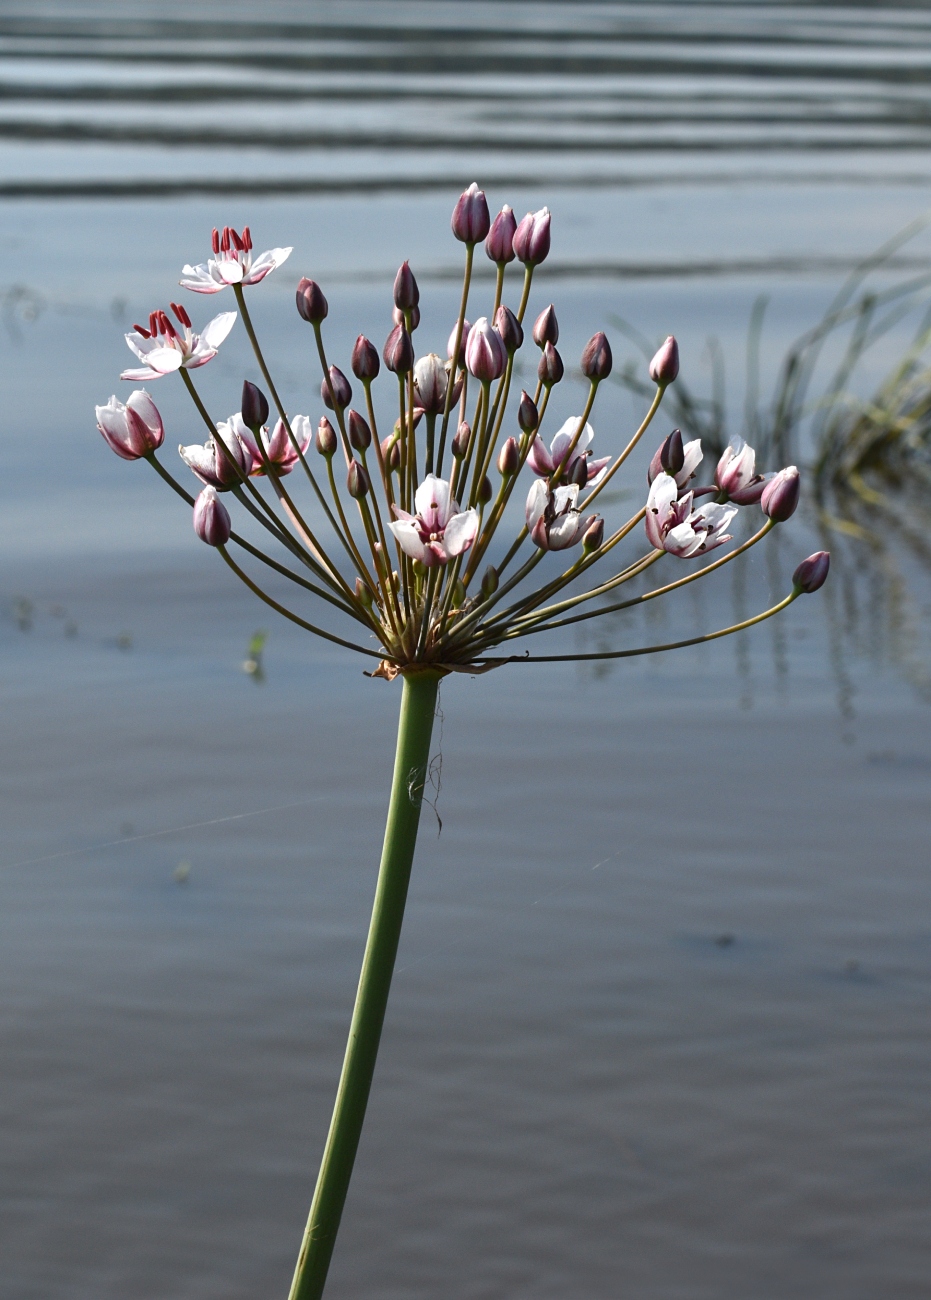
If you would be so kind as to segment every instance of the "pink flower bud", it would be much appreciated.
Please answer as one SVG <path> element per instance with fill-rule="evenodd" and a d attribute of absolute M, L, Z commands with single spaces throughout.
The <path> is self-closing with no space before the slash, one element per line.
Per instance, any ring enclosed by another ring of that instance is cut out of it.
<path fill-rule="evenodd" d="M 194 529 L 200 539 L 210 546 L 223 546 L 228 542 L 231 534 L 231 517 L 212 486 L 205 486 L 195 501 L 193 513 L 193 523 Z"/>
<path fill-rule="evenodd" d="M 604 534 L 604 521 L 602 517 L 597 517 L 589 525 L 583 535 L 582 539 L 583 549 L 585 553 L 590 553 L 596 550 L 602 545 Z"/>
<path fill-rule="evenodd" d="M 522 391 L 518 411 L 518 423 L 523 433 L 530 433 L 537 429 L 539 422 L 539 414 L 536 405 L 526 391 Z"/>
<path fill-rule="evenodd" d="M 679 356 L 678 345 L 674 336 L 668 336 L 664 343 L 654 356 L 650 364 L 649 373 L 651 379 L 657 384 L 664 387 L 671 383 L 676 379 L 679 369 Z"/>
<path fill-rule="evenodd" d="M 370 445 L 372 440 L 371 430 L 365 419 L 353 409 L 348 412 L 348 435 L 351 446 L 359 451 L 366 451 Z"/>
<path fill-rule="evenodd" d="M 414 276 L 410 268 L 409 262 L 405 261 L 400 268 L 396 276 L 394 284 L 394 302 L 396 307 L 402 311 L 407 311 L 417 306 L 419 302 L 419 290 Z"/>
<path fill-rule="evenodd" d="M 466 364 L 470 373 L 483 382 L 490 382 L 500 377 L 504 370 L 507 362 L 507 354 L 501 338 L 485 317 L 480 317 L 471 329 L 466 349 Z"/>
<path fill-rule="evenodd" d="M 797 508 L 800 492 L 800 477 L 797 467 L 791 466 L 781 470 L 766 484 L 759 503 L 765 515 L 776 522 L 784 522 L 790 518 Z"/>
<path fill-rule="evenodd" d="M 396 433 L 392 433 L 382 440 L 381 446 L 383 459 L 390 471 L 394 471 L 398 469 L 400 465 L 400 446 L 398 437 Z"/>
<path fill-rule="evenodd" d="M 244 381 L 241 400 L 241 414 L 244 424 L 254 432 L 259 428 L 266 425 L 269 418 L 269 407 L 268 402 L 261 390 L 249 381 Z"/>
<path fill-rule="evenodd" d="M 352 389 L 345 375 L 334 365 L 330 365 L 329 370 L 329 384 L 325 378 L 321 384 L 321 396 L 324 403 L 330 410 L 334 409 L 334 398 L 335 400 L 335 409 L 344 410 L 352 400 Z"/>
<path fill-rule="evenodd" d="M 608 377 L 612 369 L 613 361 L 611 349 L 605 334 L 599 331 L 590 340 L 583 351 L 580 364 L 583 375 L 594 382 L 599 382 Z"/>
<path fill-rule="evenodd" d="M 497 463 L 498 470 L 502 477 L 510 478 L 517 472 L 520 461 L 520 455 L 517 440 L 513 437 L 509 437 L 503 444 L 500 450 Z"/>
<path fill-rule="evenodd" d="M 471 329 L 471 323 L 464 318 L 460 342 L 458 361 L 459 366 L 464 365 L 465 359 L 465 350 Z M 452 359 L 455 346 L 457 329 L 455 325 L 448 339 L 447 350 L 447 358 Z"/>
<path fill-rule="evenodd" d="M 489 259 L 501 265 L 509 264 L 514 258 L 513 238 L 517 227 L 516 219 L 511 208 L 506 204 L 492 222 L 485 244 L 485 251 Z"/>
<path fill-rule="evenodd" d="M 411 337 L 403 325 L 396 325 L 387 338 L 383 353 L 383 357 L 388 370 L 398 374 L 405 374 L 412 369 L 414 358 L 414 353 Z"/>
<path fill-rule="evenodd" d="M 548 208 L 544 208 L 534 213 L 527 214 L 518 225 L 513 238 L 513 249 L 518 259 L 527 266 L 534 267 L 545 260 L 550 250 L 550 231 L 551 215 Z"/>
<path fill-rule="evenodd" d="M 830 553 L 825 551 L 819 551 L 804 559 L 796 569 L 793 575 L 793 586 L 799 589 L 804 593 L 810 594 L 818 590 L 826 580 L 830 565 Z"/>
<path fill-rule="evenodd" d="M 315 445 L 318 452 L 325 457 L 330 457 L 335 453 L 337 446 L 337 440 L 335 431 L 332 425 L 326 417 L 321 417 L 315 437 Z"/>
<path fill-rule="evenodd" d="M 457 432 L 452 442 L 451 449 L 453 457 L 457 460 L 463 460 L 467 453 L 472 431 L 470 425 L 464 421 L 459 424 Z"/>
<path fill-rule="evenodd" d="M 485 194 L 478 187 L 476 183 L 472 183 L 460 197 L 452 214 L 451 225 L 455 237 L 462 242 L 473 245 L 484 239 L 489 232 L 490 217 Z"/>
<path fill-rule="evenodd" d="M 349 467 L 347 478 L 347 489 L 350 496 L 356 500 L 362 499 L 368 492 L 370 488 L 369 478 L 363 466 L 353 459 Z"/>
<path fill-rule="evenodd" d="M 296 295 L 297 309 L 302 318 L 309 323 L 320 323 L 325 319 L 328 313 L 328 303 L 319 286 L 310 279 L 302 278 L 298 286 Z"/>
<path fill-rule="evenodd" d="M 106 406 L 96 406 L 95 411 L 98 428 L 112 450 L 123 459 L 132 460 L 140 458 L 157 449 L 164 440 L 164 429 L 160 415 L 153 401 L 145 390 L 135 390 L 124 405 L 113 395 Z"/>
<path fill-rule="evenodd" d="M 550 304 L 536 319 L 533 329 L 533 338 L 538 347 L 544 348 L 547 342 L 554 345 L 558 342 L 559 330 L 554 305 Z"/>
<path fill-rule="evenodd" d="M 495 328 L 504 344 L 506 352 L 511 354 L 519 350 L 523 342 L 523 331 L 520 323 L 515 315 L 509 308 L 502 304 L 495 315 Z"/>
<path fill-rule="evenodd" d="M 361 381 L 370 381 L 375 379 L 379 373 L 380 365 L 377 349 L 364 335 L 360 334 L 357 339 L 352 352 L 351 367 L 355 377 Z"/>
<path fill-rule="evenodd" d="M 545 387 L 549 388 L 561 381 L 564 374 L 564 367 L 560 356 L 553 344 L 546 342 L 538 367 L 538 378 Z"/>
<path fill-rule="evenodd" d="M 418 306 L 414 306 L 406 312 L 395 306 L 392 311 L 392 319 L 396 325 L 403 325 L 407 326 L 407 316 L 410 320 L 409 327 L 411 334 L 418 328 L 421 320 L 421 314 Z"/>

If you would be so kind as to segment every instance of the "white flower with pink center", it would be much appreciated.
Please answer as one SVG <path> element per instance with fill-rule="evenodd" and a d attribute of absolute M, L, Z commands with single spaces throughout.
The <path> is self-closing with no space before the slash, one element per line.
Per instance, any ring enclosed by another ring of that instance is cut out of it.
<path fill-rule="evenodd" d="M 645 526 L 648 539 L 655 548 L 683 558 L 705 553 L 732 539 L 724 531 L 738 512 L 737 506 L 708 503 L 692 511 L 693 497 L 691 491 L 678 500 L 678 486 L 674 478 L 666 473 L 661 473 L 652 483 L 646 507 Z"/>
<path fill-rule="evenodd" d="M 291 247 L 270 249 L 254 257 L 250 228 L 245 226 L 241 236 L 231 227 L 225 227 L 222 233 L 215 228 L 212 233 L 213 257 L 204 263 L 193 266 L 186 264 L 183 268 L 181 286 L 198 293 L 213 294 L 235 284 L 250 285 L 257 284 L 286 260 L 292 251 Z"/>
<path fill-rule="evenodd" d="M 571 417 L 559 429 L 552 440 L 548 451 L 539 438 L 534 438 L 527 461 L 532 471 L 541 478 L 550 478 L 562 462 L 579 428 L 580 417 Z M 581 481 L 580 469 L 575 471 L 576 462 L 585 461 L 587 486 L 596 486 L 602 479 L 611 458 L 607 457 L 590 461 L 587 449 L 595 436 L 591 424 L 585 423 L 576 445 L 563 469 L 560 483 Z M 580 476 L 577 480 L 573 471 Z"/>
<path fill-rule="evenodd" d="M 416 515 L 411 515 L 393 506 L 397 519 L 388 523 L 389 527 L 405 553 L 429 567 L 445 564 L 471 547 L 478 532 L 479 520 L 475 508 L 460 512 L 458 503 L 451 497 L 449 483 L 429 473 L 417 490 L 415 496 Z"/>
<path fill-rule="evenodd" d="M 212 319 L 200 334 L 194 333 L 190 317 L 182 306 L 172 303 L 171 307 L 179 322 L 181 332 L 174 326 L 166 313 L 160 310 L 150 314 L 148 327 L 136 324 L 131 332 L 125 335 L 127 346 L 144 363 L 143 367 L 124 370 L 121 374 L 121 380 L 142 381 L 155 379 L 182 369 L 198 368 L 212 359 L 232 328 L 237 318 L 237 312 L 223 313 Z"/>

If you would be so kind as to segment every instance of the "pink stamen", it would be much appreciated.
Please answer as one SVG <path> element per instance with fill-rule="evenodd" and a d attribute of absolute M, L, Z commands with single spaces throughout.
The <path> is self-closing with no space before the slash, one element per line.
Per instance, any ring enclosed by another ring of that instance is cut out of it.
<path fill-rule="evenodd" d="M 177 318 L 184 327 L 190 328 L 192 324 L 191 320 L 186 310 L 183 305 L 172 302 L 170 305 L 172 310 Z"/>
<path fill-rule="evenodd" d="M 176 339 L 178 335 L 167 314 L 163 311 L 158 312 L 160 329 L 167 337 Z"/>
<path fill-rule="evenodd" d="M 220 250 L 220 238 L 218 229 L 214 228 L 212 232 L 212 250 L 216 255 Z"/>
<path fill-rule="evenodd" d="M 154 311 L 150 313 L 149 322 L 149 332 L 151 337 L 155 337 L 159 333 L 158 313 Z"/>
<path fill-rule="evenodd" d="M 244 247 L 243 241 L 237 233 L 234 228 L 230 228 L 230 235 L 233 245 L 237 251 L 242 251 Z"/>
<path fill-rule="evenodd" d="M 245 226 L 243 230 L 242 237 L 243 244 L 246 251 L 251 251 L 253 247 L 253 244 L 251 236 L 251 232 L 249 226 Z"/>
<path fill-rule="evenodd" d="M 221 239 L 221 251 L 226 252 L 230 251 L 230 231 L 229 227 L 224 227 Z"/>
<path fill-rule="evenodd" d="M 139 324 L 134 324 L 133 329 L 144 338 L 148 338 L 152 337 L 151 332 Z"/>

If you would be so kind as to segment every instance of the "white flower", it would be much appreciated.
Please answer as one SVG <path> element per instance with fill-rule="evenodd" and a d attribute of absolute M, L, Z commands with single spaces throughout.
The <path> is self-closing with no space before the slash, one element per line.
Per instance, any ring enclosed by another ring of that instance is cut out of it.
<path fill-rule="evenodd" d="M 416 515 L 412 515 L 393 507 L 398 520 L 389 522 L 389 527 L 405 553 L 429 567 L 446 563 L 452 558 L 467 551 L 474 542 L 479 526 L 478 514 L 473 507 L 461 513 L 457 502 L 451 498 L 449 483 L 429 473 L 417 490 L 415 496 Z"/>
<path fill-rule="evenodd" d="M 228 420 L 216 423 L 216 435 L 207 439 L 206 443 L 178 447 L 181 457 L 203 483 L 222 491 L 228 490 L 242 482 L 253 470 L 253 453 L 240 434 L 240 429 L 245 429 L 238 412 Z"/>
<path fill-rule="evenodd" d="M 144 363 L 143 367 L 124 370 L 121 375 L 122 380 L 144 381 L 158 378 L 183 368 L 196 368 L 205 364 L 215 356 L 220 345 L 230 332 L 237 317 L 237 312 L 223 313 L 212 319 L 199 335 L 193 332 L 190 320 L 183 308 L 172 304 L 184 332 L 179 334 L 164 311 L 155 311 L 150 316 L 148 329 L 137 324 L 125 337 L 128 347 Z"/>
<path fill-rule="evenodd" d="M 676 482 L 669 474 L 661 473 L 652 483 L 646 507 L 645 526 L 648 539 L 654 547 L 685 559 L 709 551 L 732 538 L 724 531 L 738 512 L 736 506 L 708 503 L 692 511 L 693 495 L 690 491 L 681 500 L 677 499 L 678 489 Z"/>
<path fill-rule="evenodd" d="M 542 550 L 561 550 L 577 544 L 596 516 L 582 517 L 574 507 L 580 489 L 577 484 L 557 487 L 552 493 L 543 479 L 537 479 L 530 488 L 525 509 L 525 521 L 533 543 Z"/>
<path fill-rule="evenodd" d="M 542 478 L 550 478 L 561 463 L 579 427 L 579 416 L 567 420 L 552 439 L 548 453 L 538 436 L 534 439 L 527 460 L 532 471 Z M 586 423 L 575 447 L 561 474 L 561 482 L 574 481 L 573 470 L 577 461 L 584 460 L 586 464 L 587 484 L 594 487 L 602 480 L 611 457 L 588 461 L 587 448 L 594 438 L 594 432 L 590 424 Z"/>
<path fill-rule="evenodd" d="M 738 437 L 734 437 L 722 455 L 717 465 L 714 476 L 715 484 L 732 501 L 740 505 L 754 504 L 759 501 L 767 484 L 774 476 L 773 472 L 763 475 L 755 473 L 755 450 Z"/>
<path fill-rule="evenodd" d="M 225 227 L 222 234 L 215 228 L 213 232 L 213 256 L 206 263 L 184 266 L 180 283 L 183 287 L 196 292 L 208 294 L 216 293 L 233 284 L 256 285 L 287 259 L 293 248 L 272 248 L 253 258 L 251 234 L 248 225 L 240 236 L 231 227 Z"/>

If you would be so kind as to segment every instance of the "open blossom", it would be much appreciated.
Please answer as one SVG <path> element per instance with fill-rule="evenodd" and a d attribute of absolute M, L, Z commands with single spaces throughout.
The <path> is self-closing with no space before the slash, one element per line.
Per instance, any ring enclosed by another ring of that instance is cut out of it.
<path fill-rule="evenodd" d="M 212 233 L 213 258 L 196 266 L 184 265 L 182 273 L 181 286 L 198 293 L 213 294 L 233 284 L 251 285 L 258 283 L 288 258 L 293 248 L 273 248 L 254 257 L 250 229 L 246 226 L 241 236 L 231 227 L 225 227 L 222 234 L 215 228 Z"/>
<path fill-rule="evenodd" d="M 179 447 L 180 456 L 202 482 L 219 490 L 227 490 L 239 483 L 253 472 L 253 453 L 239 432 L 245 428 L 238 413 L 227 421 L 217 423 L 215 436 L 207 438 L 206 443 Z"/>
<path fill-rule="evenodd" d="M 148 393 L 144 389 L 134 391 L 124 404 L 112 395 L 106 406 L 96 406 L 95 411 L 98 428 L 113 451 L 123 459 L 132 460 L 140 458 L 155 450 L 163 443 L 164 431 L 160 415 Z"/>
<path fill-rule="evenodd" d="M 232 328 L 237 318 L 237 312 L 222 313 L 212 319 L 200 334 L 194 333 L 190 319 L 185 309 L 178 304 L 172 304 L 172 309 L 179 321 L 182 330 L 180 334 L 164 311 L 156 311 L 150 314 L 148 328 L 137 324 L 125 337 L 128 347 L 144 363 L 143 367 L 124 370 L 121 374 L 122 380 L 145 381 L 161 377 L 183 368 L 190 369 L 202 366 L 212 359 Z"/>
<path fill-rule="evenodd" d="M 550 478 L 562 462 L 579 426 L 580 416 L 568 418 L 551 440 L 549 452 L 538 437 L 534 440 L 526 461 L 533 472 L 542 478 Z M 563 469 L 560 484 L 577 481 L 573 471 L 578 461 L 585 461 L 587 475 L 586 482 L 594 487 L 603 478 L 611 457 L 591 460 L 587 449 L 595 436 L 590 424 L 586 423 L 576 445 Z"/>
<path fill-rule="evenodd" d="M 447 563 L 450 559 L 467 551 L 474 542 L 479 526 L 478 514 L 474 508 L 460 512 L 458 503 L 450 496 L 450 483 L 429 473 L 417 489 L 415 496 L 416 514 L 411 515 L 393 506 L 397 519 L 388 523 L 389 527 L 405 553 L 429 567 Z"/>
<path fill-rule="evenodd" d="M 579 542 L 591 524 L 595 522 L 595 516 L 582 516 L 575 506 L 580 488 L 574 483 L 550 491 L 543 479 L 537 479 L 532 485 L 526 502 L 525 521 L 533 543 L 542 550 L 559 550 L 568 548 Z"/>
<path fill-rule="evenodd" d="M 674 474 L 666 474 L 673 479 L 680 489 L 694 476 L 703 458 L 701 446 L 701 439 L 695 439 L 683 444 L 683 463 L 680 469 Z M 662 446 L 654 455 L 648 469 L 648 483 L 652 484 L 665 472 L 662 462 Z"/>
<path fill-rule="evenodd" d="M 266 462 L 280 476 L 290 473 L 299 462 L 299 454 L 288 435 L 287 427 L 280 418 L 269 435 L 268 427 L 260 427 L 258 434 L 261 446 L 238 412 L 228 422 L 251 455 L 253 464 L 249 474 L 253 477 L 258 477 L 266 474 Z M 290 418 L 291 429 L 301 454 L 306 454 L 313 435 L 310 419 L 304 415 L 298 414 Z"/>
<path fill-rule="evenodd" d="M 764 475 L 755 473 L 755 450 L 738 437 L 734 437 L 722 455 L 716 467 L 714 478 L 715 484 L 733 502 L 739 505 L 755 504 L 759 501 L 767 484 L 774 476 L 772 472 Z"/>
<path fill-rule="evenodd" d="M 738 512 L 736 506 L 708 503 L 692 511 L 693 497 L 691 491 L 678 500 L 678 487 L 672 475 L 664 473 L 657 476 L 651 487 L 646 507 L 645 526 L 648 539 L 653 546 L 685 559 L 709 551 L 732 538 L 724 531 Z"/>

